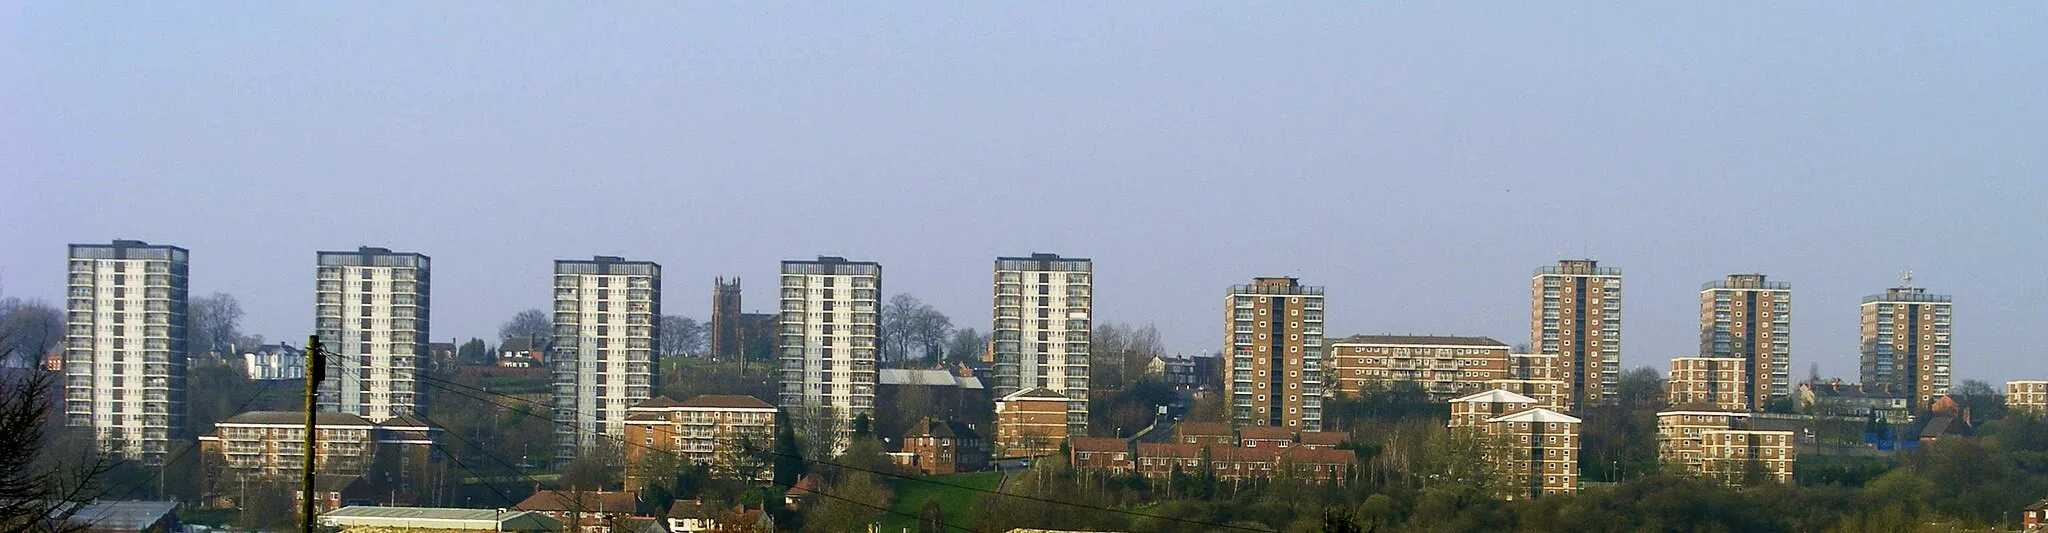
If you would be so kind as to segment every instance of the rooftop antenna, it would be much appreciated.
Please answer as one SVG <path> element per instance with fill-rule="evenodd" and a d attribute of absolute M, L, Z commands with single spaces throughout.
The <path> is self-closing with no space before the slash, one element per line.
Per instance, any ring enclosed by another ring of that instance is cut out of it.
<path fill-rule="evenodd" d="M 1908 269 L 1901 272 L 1900 277 L 1903 283 L 1903 288 L 1913 288 L 1912 281 L 1913 273 L 1910 269 Z"/>

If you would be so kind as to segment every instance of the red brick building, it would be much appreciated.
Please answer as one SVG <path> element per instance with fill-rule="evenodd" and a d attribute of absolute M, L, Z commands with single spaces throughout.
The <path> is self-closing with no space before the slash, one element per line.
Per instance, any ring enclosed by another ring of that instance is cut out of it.
<path fill-rule="evenodd" d="M 1119 438 L 1081 437 L 1073 439 L 1069 444 L 1070 463 L 1077 468 L 1105 471 L 1113 475 L 1123 475 L 1135 471 L 1133 458 L 1135 451 L 1129 440 Z"/>
<path fill-rule="evenodd" d="M 966 424 L 955 420 L 944 421 L 926 418 L 917 423 L 912 432 L 903 436 L 903 452 L 915 456 L 915 466 L 927 475 L 979 471 L 988 467 L 989 455 L 987 444 L 979 433 Z"/>

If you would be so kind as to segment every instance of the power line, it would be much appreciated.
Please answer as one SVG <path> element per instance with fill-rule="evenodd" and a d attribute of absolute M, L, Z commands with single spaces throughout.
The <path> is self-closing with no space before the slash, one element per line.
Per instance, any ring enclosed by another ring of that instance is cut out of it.
<path fill-rule="evenodd" d="M 1163 520 L 1212 527 L 1265 533 L 1270 530 L 1151 514 L 1079 503 L 1067 502 L 1041 497 L 1004 493 L 999 491 L 870 469 L 841 464 L 819 459 L 809 459 L 776 452 L 771 449 L 763 452 L 773 455 L 792 458 L 810 463 L 857 471 L 899 479 L 921 482 L 933 485 L 1011 498 L 1016 498 L 1077 508 L 1111 512 L 1128 516 Z M 516 412 L 512 407 L 479 398 L 448 388 L 450 385 L 533 405 L 537 402 L 504 394 L 476 388 L 442 379 L 420 376 L 418 380 L 434 384 L 443 389 Z M 620 440 L 622 444 L 647 448 L 646 446 L 626 441 L 622 438 L 599 434 L 603 437 Z M 531 412 L 521 413 L 556 424 L 553 420 Z"/>
<path fill-rule="evenodd" d="M 127 500 L 137 490 L 157 481 L 162 477 L 172 463 L 181 458 L 192 450 L 198 449 L 199 445 L 195 441 L 192 445 L 181 449 L 169 457 L 156 469 L 152 475 L 141 483 L 133 486 L 121 496 L 120 500 Z M 246 399 L 231 411 L 230 417 L 241 413 L 258 398 L 262 397 L 268 390 L 272 386 L 280 380 L 262 380 L 255 393 Z"/>

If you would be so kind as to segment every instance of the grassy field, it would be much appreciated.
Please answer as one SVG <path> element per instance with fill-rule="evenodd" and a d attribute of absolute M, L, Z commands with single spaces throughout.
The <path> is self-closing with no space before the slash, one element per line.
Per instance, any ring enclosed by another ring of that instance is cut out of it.
<path fill-rule="evenodd" d="M 945 512 L 947 523 L 962 526 L 969 526 L 980 509 L 980 505 L 987 493 L 960 488 L 942 486 L 909 479 L 897 479 L 891 487 L 895 497 L 891 508 L 895 511 L 913 516 L 918 516 L 927 499 L 937 498 Z M 922 478 L 949 484 L 988 490 L 994 490 L 1002 478 L 999 472 L 979 472 Z M 880 529 L 881 533 L 898 533 L 917 530 L 916 520 L 892 512 L 883 518 Z"/>

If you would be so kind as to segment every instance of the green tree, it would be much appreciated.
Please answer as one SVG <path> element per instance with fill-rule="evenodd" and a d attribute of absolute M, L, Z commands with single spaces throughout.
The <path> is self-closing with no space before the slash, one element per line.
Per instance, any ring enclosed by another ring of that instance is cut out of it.
<path fill-rule="evenodd" d="M 786 409 L 778 409 L 775 415 L 776 432 L 772 446 L 773 468 L 772 483 L 779 487 L 791 487 L 807 473 L 809 467 L 798 441 L 797 430 Z"/>
<path fill-rule="evenodd" d="M 937 496 L 931 496 L 926 499 L 921 509 L 918 529 L 919 533 L 947 533 L 944 510 Z"/>
<path fill-rule="evenodd" d="M 490 364 L 492 359 L 492 355 L 487 345 L 482 339 L 472 338 L 458 348 L 458 359 L 463 364 L 475 365 Z"/>

